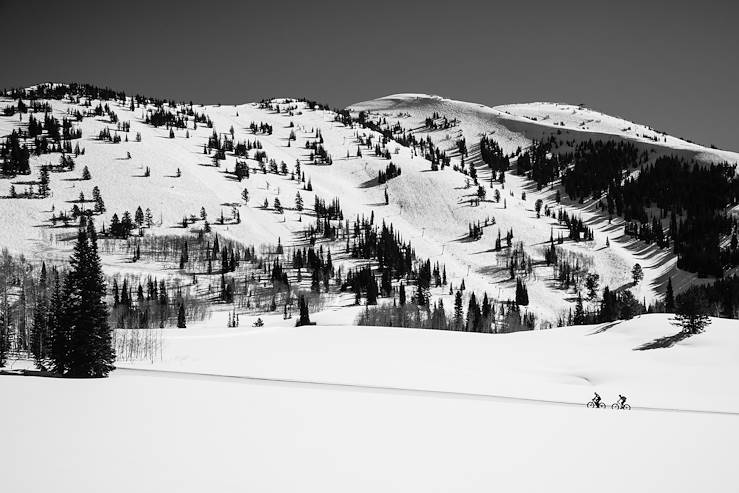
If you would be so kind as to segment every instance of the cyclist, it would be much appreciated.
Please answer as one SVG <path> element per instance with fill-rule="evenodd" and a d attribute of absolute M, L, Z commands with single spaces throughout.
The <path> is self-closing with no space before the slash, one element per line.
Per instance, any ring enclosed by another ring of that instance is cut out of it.
<path fill-rule="evenodd" d="M 626 397 L 622 395 L 619 394 L 619 398 L 618 403 L 620 408 L 623 409 L 625 405 L 626 401 Z"/>
<path fill-rule="evenodd" d="M 593 403 L 594 403 L 596 408 L 598 408 L 600 406 L 601 398 L 597 392 L 594 393 Z"/>

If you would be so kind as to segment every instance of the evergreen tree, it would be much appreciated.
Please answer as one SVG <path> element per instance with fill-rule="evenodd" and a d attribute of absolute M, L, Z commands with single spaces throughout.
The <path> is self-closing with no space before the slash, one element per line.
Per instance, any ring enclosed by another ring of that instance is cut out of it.
<path fill-rule="evenodd" d="M 640 283 L 639 282 L 643 279 L 644 276 L 642 268 L 639 263 L 636 263 L 632 269 L 632 275 L 633 281 L 635 285 Z"/>
<path fill-rule="evenodd" d="M 578 291 L 578 296 L 574 315 L 573 320 L 573 325 L 582 325 L 586 323 L 586 317 L 583 304 L 583 300 L 581 295 Z"/>
<path fill-rule="evenodd" d="M 49 354 L 51 337 L 50 337 L 48 324 L 49 318 L 48 287 L 45 263 L 42 263 L 42 267 L 39 282 L 36 306 L 34 312 L 33 323 L 31 331 L 31 351 L 36 367 L 43 370 L 46 369 Z"/>
<path fill-rule="evenodd" d="M 468 307 L 466 325 L 467 331 L 475 332 L 479 332 L 481 324 L 481 312 L 474 293 L 472 293 L 469 300 Z"/>
<path fill-rule="evenodd" d="M 301 211 L 303 210 L 304 206 L 303 200 L 299 192 L 299 190 L 296 194 L 295 202 L 296 210 Z"/>
<path fill-rule="evenodd" d="M 178 328 L 186 328 L 186 314 L 185 310 L 184 303 L 180 303 L 178 312 L 177 325 Z"/>
<path fill-rule="evenodd" d="M 665 297 L 665 310 L 669 313 L 674 312 L 675 308 L 675 301 L 672 283 L 670 278 L 667 285 Z"/>
<path fill-rule="evenodd" d="M 134 220 L 137 226 L 140 228 L 143 226 L 144 220 L 144 213 L 141 207 L 139 205 L 135 213 Z"/>
<path fill-rule="evenodd" d="M 112 344 L 112 334 L 108 322 L 108 311 L 105 299 L 106 292 L 100 259 L 98 253 L 95 227 L 89 220 L 87 230 L 80 228 L 70 263 L 70 271 L 65 280 L 64 293 L 64 305 L 61 324 L 66 330 L 68 341 L 67 365 L 57 363 L 55 367 L 61 367 L 66 369 L 65 375 L 75 377 L 105 377 L 113 368 L 115 354 Z"/>
<path fill-rule="evenodd" d="M 599 287 L 599 274 L 589 273 L 586 277 L 585 281 L 585 285 L 587 292 L 587 296 L 590 301 L 597 299 L 597 291 Z"/>
<path fill-rule="evenodd" d="M 529 303 L 528 292 L 525 283 L 518 277 L 516 284 L 515 300 L 517 305 L 523 306 L 527 306 Z"/>
<path fill-rule="evenodd" d="M 674 323 L 682 328 L 683 331 L 689 334 L 696 334 L 702 332 L 711 322 L 707 315 L 708 309 L 708 303 L 702 290 L 698 287 L 694 287 L 689 289 L 678 298 L 677 308 Z"/>
<path fill-rule="evenodd" d="M 368 283 L 367 282 L 366 301 L 367 305 L 377 305 L 378 288 L 376 280 L 373 274 L 370 273 Z"/>
<path fill-rule="evenodd" d="M 68 335 L 64 318 L 64 298 L 59 273 L 55 268 L 54 273 L 54 285 L 50 300 L 48 325 L 51 331 L 51 344 L 49 357 L 51 361 L 51 366 L 54 371 L 61 374 L 65 372 L 67 367 Z"/>
<path fill-rule="evenodd" d="M 461 291 L 457 291 L 455 295 L 454 308 L 454 317 L 455 323 L 457 330 L 462 326 L 463 317 L 462 300 L 462 295 Z"/>
<path fill-rule="evenodd" d="M 298 302 L 299 308 L 299 318 L 295 326 L 314 325 L 310 320 L 309 314 L 309 310 L 308 305 L 305 299 L 305 296 L 301 295 Z"/>

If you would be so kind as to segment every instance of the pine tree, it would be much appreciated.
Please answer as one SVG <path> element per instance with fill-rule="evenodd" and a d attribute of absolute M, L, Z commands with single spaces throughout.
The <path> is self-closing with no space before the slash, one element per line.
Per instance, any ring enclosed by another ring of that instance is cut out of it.
<path fill-rule="evenodd" d="M 184 303 L 181 303 L 179 306 L 177 323 L 177 327 L 180 328 L 186 328 L 186 314 L 185 310 Z"/>
<path fill-rule="evenodd" d="M 91 179 L 91 175 L 89 170 L 87 166 L 86 165 L 83 169 L 82 174 L 82 180 L 84 180 L 86 181 Z"/>
<path fill-rule="evenodd" d="M 637 264 L 635 264 L 632 270 L 632 275 L 633 281 L 635 285 L 640 283 L 639 282 L 643 279 L 644 276 L 642 268 L 638 262 Z"/>
<path fill-rule="evenodd" d="M 41 166 L 40 176 L 39 193 L 42 197 L 47 197 L 49 193 L 49 186 L 50 180 L 49 175 L 49 171 L 47 166 Z"/>
<path fill-rule="evenodd" d="M 457 291 L 455 296 L 454 307 L 454 317 L 455 323 L 457 330 L 462 326 L 463 318 L 462 299 L 462 295 L 461 291 Z"/>
<path fill-rule="evenodd" d="M 370 273 L 370 279 L 368 280 L 366 296 L 366 305 L 377 305 L 378 288 L 376 280 L 373 274 Z"/>
<path fill-rule="evenodd" d="M 665 310 L 669 313 L 674 312 L 675 308 L 675 302 L 672 283 L 669 277 L 666 290 L 665 299 Z"/>
<path fill-rule="evenodd" d="M 586 277 L 585 284 L 587 291 L 587 296 L 589 300 L 594 300 L 597 296 L 597 292 L 599 285 L 599 274 L 589 273 Z"/>
<path fill-rule="evenodd" d="M 681 295 L 677 304 L 676 316 L 672 323 L 680 326 L 685 333 L 692 334 L 696 334 L 702 332 L 711 322 L 707 315 L 708 305 L 704 292 L 698 286 L 690 289 Z"/>
<path fill-rule="evenodd" d="M 296 210 L 301 211 L 303 210 L 304 206 L 303 200 L 299 192 L 299 190 L 296 194 L 295 202 Z"/>
<path fill-rule="evenodd" d="M 137 226 L 140 228 L 143 226 L 144 220 L 144 213 L 141 207 L 139 205 L 135 213 L 134 220 Z"/>
<path fill-rule="evenodd" d="M 478 304 L 474 293 L 472 293 L 470 297 L 468 305 L 467 318 L 466 325 L 467 331 L 475 332 L 479 332 L 481 315 L 480 309 Z"/>
<path fill-rule="evenodd" d="M 305 299 L 305 296 L 301 295 L 299 298 L 299 318 L 295 326 L 313 325 L 314 324 L 310 321 L 308 304 Z"/>
<path fill-rule="evenodd" d="M 529 302 L 527 289 L 523 281 L 519 278 L 517 278 L 516 285 L 515 300 L 517 305 L 524 306 L 528 306 Z"/>
<path fill-rule="evenodd" d="M 62 324 L 68 333 L 68 367 L 65 375 L 76 377 L 105 377 L 113 368 L 115 353 L 112 344 L 112 334 L 108 322 L 108 311 L 105 299 L 106 292 L 102 269 L 97 247 L 97 235 L 92 221 L 89 220 L 87 230 L 80 229 L 70 262 L 70 271 L 65 281 L 63 317 Z"/>
<path fill-rule="evenodd" d="M 581 295 L 578 291 L 578 296 L 574 315 L 573 320 L 573 325 L 582 325 L 586 323 L 586 318 L 583 304 L 583 300 Z"/>
<path fill-rule="evenodd" d="M 34 312 L 33 323 L 31 331 L 31 352 L 33 356 L 36 367 L 43 370 L 46 369 L 50 346 L 50 338 L 48 322 L 49 318 L 48 288 L 47 281 L 47 276 L 45 263 L 42 263 L 41 274 L 40 274 L 36 306 Z"/>
<path fill-rule="evenodd" d="M 49 357 L 53 371 L 63 374 L 67 368 L 68 334 L 64 318 L 64 299 L 60 277 L 58 272 L 55 268 L 54 273 L 54 284 L 49 307 L 49 318 L 48 325 L 51 331 L 51 344 Z"/>

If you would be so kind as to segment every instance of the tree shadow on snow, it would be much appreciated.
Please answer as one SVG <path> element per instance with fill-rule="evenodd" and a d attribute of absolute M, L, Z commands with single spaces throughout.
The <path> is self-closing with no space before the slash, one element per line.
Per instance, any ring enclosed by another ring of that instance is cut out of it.
<path fill-rule="evenodd" d="M 640 351 L 664 348 L 668 348 L 683 340 L 688 338 L 695 334 L 682 330 L 676 334 L 659 338 L 635 348 L 636 351 Z"/>

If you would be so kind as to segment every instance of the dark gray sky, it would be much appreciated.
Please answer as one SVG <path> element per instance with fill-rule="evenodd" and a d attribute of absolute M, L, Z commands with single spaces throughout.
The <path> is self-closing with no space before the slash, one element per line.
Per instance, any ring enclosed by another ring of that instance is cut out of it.
<path fill-rule="evenodd" d="M 706 144 L 739 151 L 739 30 L 736 25 L 738 2 L 632 1 L 463 1 L 429 0 L 425 2 L 325 0 L 204 1 L 200 2 L 128 1 L 21 2 L 0 0 L 3 51 L 0 87 L 23 86 L 42 81 L 85 81 L 134 93 L 205 103 L 242 103 L 275 96 L 309 97 L 337 107 L 397 92 L 424 92 L 491 105 L 542 100 L 583 104 Z"/>

